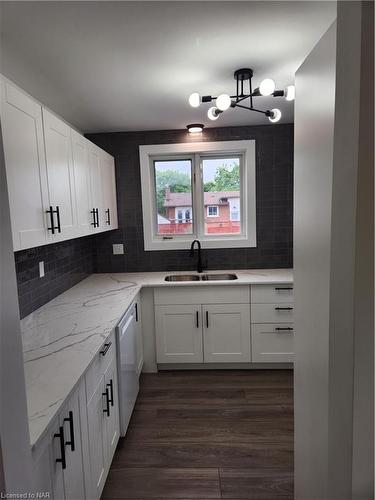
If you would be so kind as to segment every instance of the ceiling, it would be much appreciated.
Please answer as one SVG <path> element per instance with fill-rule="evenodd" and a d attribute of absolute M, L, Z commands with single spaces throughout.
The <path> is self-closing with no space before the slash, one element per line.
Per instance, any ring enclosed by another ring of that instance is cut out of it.
<path fill-rule="evenodd" d="M 201 122 L 209 126 L 270 124 L 263 115 L 239 109 L 226 111 L 215 123 L 208 120 L 206 113 L 208 104 L 193 110 L 186 101 L 193 90 L 204 94 L 235 93 L 233 71 L 242 67 L 253 67 L 255 86 L 265 77 L 273 77 L 279 89 L 294 82 L 294 73 L 318 40 L 334 20 L 336 15 L 336 2 L 300 1 L 246 1 L 236 2 L 206 1 L 127 2 L 123 1 L 17 2 L 1 2 L 2 59 L 1 72 L 83 132 L 175 129 L 184 127 L 190 122 Z M 264 109 L 278 107 L 283 111 L 282 122 L 293 122 L 293 105 L 282 98 L 258 98 L 257 103 Z"/>

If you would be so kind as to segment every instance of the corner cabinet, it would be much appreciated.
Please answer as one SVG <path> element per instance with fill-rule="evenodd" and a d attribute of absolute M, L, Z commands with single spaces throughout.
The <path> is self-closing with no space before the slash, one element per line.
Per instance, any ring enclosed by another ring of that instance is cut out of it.
<path fill-rule="evenodd" d="M 117 228 L 117 211 L 114 158 L 73 130 L 68 124 L 46 109 L 21 90 L 3 78 L 1 84 L 1 121 L 10 208 L 14 251 L 20 250 L 88 235 Z"/>

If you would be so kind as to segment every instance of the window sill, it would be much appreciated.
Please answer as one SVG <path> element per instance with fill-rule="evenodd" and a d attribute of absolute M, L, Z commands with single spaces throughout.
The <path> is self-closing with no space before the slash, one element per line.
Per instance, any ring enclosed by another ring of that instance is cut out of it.
<path fill-rule="evenodd" d="M 256 248 L 256 238 L 238 237 L 229 239 L 222 238 L 218 239 L 212 238 L 198 238 L 202 245 L 202 249 L 237 248 Z M 145 244 L 145 250 L 148 251 L 173 250 L 188 250 L 192 242 L 195 238 L 195 236 L 191 236 L 188 238 L 178 238 L 171 240 L 167 240 L 155 239 L 146 243 Z"/>

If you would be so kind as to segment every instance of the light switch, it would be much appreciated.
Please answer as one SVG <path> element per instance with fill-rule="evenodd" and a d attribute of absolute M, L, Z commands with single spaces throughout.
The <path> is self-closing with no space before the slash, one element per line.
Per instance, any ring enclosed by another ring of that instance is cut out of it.
<path fill-rule="evenodd" d="M 124 245 L 122 244 L 113 244 L 113 254 L 116 255 L 124 254 Z"/>
<path fill-rule="evenodd" d="M 41 278 L 45 276 L 44 263 L 44 261 L 40 261 L 39 264 L 39 277 Z"/>

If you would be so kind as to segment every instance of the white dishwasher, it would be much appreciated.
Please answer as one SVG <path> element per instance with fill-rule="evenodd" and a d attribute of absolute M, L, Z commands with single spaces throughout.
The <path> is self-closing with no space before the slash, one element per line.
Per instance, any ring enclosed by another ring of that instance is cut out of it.
<path fill-rule="evenodd" d="M 116 328 L 118 339 L 118 344 L 119 348 L 117 353 L 118 357 L 119 398 L 120 400 L 120 432 L 121 436 L 125 436 L 138 393 L 139 389 L 139 381 L 137 361 L 137 314 L 136 305 L 132 304 Z"/>

